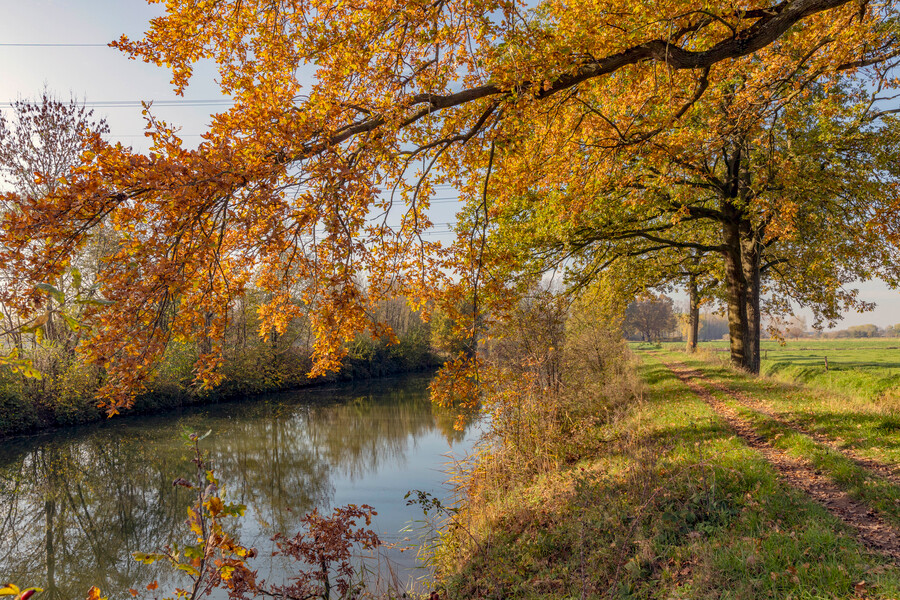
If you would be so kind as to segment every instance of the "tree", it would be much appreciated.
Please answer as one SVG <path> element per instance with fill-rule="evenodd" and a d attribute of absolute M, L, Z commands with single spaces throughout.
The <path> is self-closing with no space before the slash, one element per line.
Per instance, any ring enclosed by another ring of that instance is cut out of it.
<path fill-rule="evenodd" d="M 498 225 L 519 238 L 516 261 L 530 263 L 529 272 L 567 264 L 577 279 L 612 267 L 625 277 L 647 282 L 646 273 L 633 273 L 634 257 L 669 256 L 676 250 L 719 255 L 729 317 L 732 361 L 748 371 L 758 372 L 761 314 L 789 314 L 791 299 L 812 308 L 817 322 L 837 320 L 842 308 L 868 308 L 846 284 L 877 275 L 896 286 L 898 280 L 895 211 L 897 125 L 890 113 L 879 109 L 870 91 L 838 69 L 829 76 L 803 62 L 786 71 L 761 62 L 749 62 L 733 72 L 731 81 L 711 86 L 677 125 L 657 135 L 634 154 L 617 153 L 618 165 L 597 165 L 588 142 L 574 160 L 548 144 L 539 167 L 532 163 L 530 193 L 506 204 Z M 569 121 L 585 119 L 577 110 L 567 118 L 559 115 L 551 126 L 564 129 Z M 649 285 L 678 276 L 680 268 L 655 274 Z M 535 136 L 546 140 L 547 128 L 536 131 Z M 569 170 L 561 183 L 559 170 Z"/>
<path fill-rule="evenodd" d="M 879 333 L 879 330 L 877 326 L 873 324 L 852 326 L 847 329 L 849 336 L 855 338 L 869 338 L 878 337 Z"/>
<path fill-rule="evenodd" d="M 0 182 L 8 193 L 0 198 L 0 211 L 7 220 L 16 221 L 27 218 L 27 208 L 19 204 L 18 199 L 26 197 L 40 201 L 59 193 L 67 177 L 81 163 L 85 137 L 90 134 L 103 137 L 109 130 L 105 119 L 95 117 L 92 111 L 73 98 L 63 101 L 57 99 L 46 88 L 38 100 L 16 100 L 7 113 L 0 113 Z M 86 242 L 79 251 L 68 254 L 65 259 L 66 272 L 40 282 L 40 289 L 33 290 L 29 300 L 35 300 L 34 293 L 42 294 L 47 303 L 44 311 L 33 319 L 23 321 L 10 304 L 0 300 L 0 308 L 5 318 L 0 328 L 7 350 L 13 347 L 18 356 L 33 355 L 33 349 L 41 343 L 34 333 L 38 329 L 43 340 L 55 347 L 44 364 L 36 365 L 47 375 L 56 375 L 59 359 L 71 359 L 81 334 L 81 323 L 100 302 L 95 293 L 94 282 L 110 236 L 105 232 L 93 229 L 82 232 Z M 0 264 L 0 288 L 19 291 L 28 290 L 20 287 L 21 275 L 11 264 Z"/>
<path fill-rule="evenodd" d="M 709 299 L 719 285 L 719 281 L 715 274 L 714 268 L 698 251 L 691 252 L 691 257 L 686 269 L 681 275 L 685 278 L 689 301 L 687 319 L 686 350 L 691 353 L 696 352 L 698 343 L 701 324 L 700 310 L 703 302 Z"/>
<path fill-rule="evenodd" d="M 671 333 L 676 328 L 676 320 L 673 308 L 673 300 L 665 295 L 650 296 L 633 301 L 627 307 L 624 314 L 623 328 L 626 333 L 637 332 L 644 341 L 655 341 Z"/>
<path fill-rule="evenodd" d="M 798 339 L 806 336 L 807 328 L 806 317 L 801 317 L 794 316 L 785 320 L 780 320 L 769 325 L 768 329 L 774 337 L 780 339 L 789 338 Z"/>
<path fill-rule="evenodd" d="M 701 324 L 699 336 L 703 341 L 714 340 L 727 339 L 729 333 L 728 320 L 724 317 L 717 314 L 707 313 L 701 316 Z"/>
<path fill-rule="evenodd" d="M 115 406 L 146 381 L 171 332 L 220 340 L 226 325 L 225 307 L 252 283 L 271 298 L 260 310 L 262 328 L 280 330 L 299 310 L 286 292 L 297 279 L 310 282 L 304 296 L 316 335 L 314 376 L 336 366 L 357 332 L 368 327 L 367 311 L 380 300 L 403 293 L 418 307 L 449 289 L 439 303 L 452 307 L 467 299 L 473 307 L 472 328 L 488 302 L 515 305 L 489 270 L 483 236 L 496 201 L 521 196 L 548 148 L 573 161 L 616 172 L 619 150 L 628 155 L 677 123 L 709 89 L 725 85 L 742 65 L 761 63 L 784 71 L 799 62 L 827 73 L 848 62 L 875 61 L 893 54 L 892 5 L 852 4 L 843 0 L 787 0 L 777 5 L 759 4 L 737 11 L 728 3 L 698 9 L 688 2 L 642 7 L 549 0 L 526 14 L 513 0 L 340 3 L 326 0 L 308 3 L 234 0 L 211 3 L 172 1 L 141 42 L 121 38 L 115 45 L 134 57 L 171 67 L 178 92 L 188 84 L 193 63 L 207 58 L 219 64 L 221 90 L 236 100 L 233 108 L 214 117 L 210 131 L 198 150 L 185 150 L 174 128 L 147 115 L 154 146 L 146 157 L 93 137 L 88 164 L 68 178 L 65 191 L 48 198 L 15 198 L 28 218 L 6 223 L 2 258 L 36 283 L 58 277 L 68 256 L 101 218 L 108 218 L 121 234 L 119 250 L 104 262 L 103 293 L 115 301 L 85 348 L 92 360 L 108 365 L 106 396 Z M 466 203 L 458 241 L 448 250 L 422 237 L 430 224 L 426 211 L 437 183 L 455 185 Z M 212 343 L 206 366 L 198 367 L 198 380 L 214 384 L 219 343 Z M 403 212 L 398 228 L 368 217 L 399 206 Z M 304 95 L 299 74 L 307 64 L 316 64 L 315 82 Z M 583 173 L 561 168 L 556 184 L 574 186 Z M 563 129 L 544 128 L 558 113 L 567 118 Z M 362 290 L 361 273 L 372 285 Z"/>

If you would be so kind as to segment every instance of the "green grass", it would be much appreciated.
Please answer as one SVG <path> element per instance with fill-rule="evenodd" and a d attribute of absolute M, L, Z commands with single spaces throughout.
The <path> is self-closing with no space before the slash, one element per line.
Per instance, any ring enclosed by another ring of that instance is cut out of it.
<path fill-rule="evenodd" d="M 883 395 L 873 398 L 870 393 L 851 394 L 845 387 L 837 392 L 813 385 L 787 384 L 776 378 L 751 378 L 737 372 L 720 361 L 679 353 L 672 356 L 686 364 L 703 368 L 704 372 L 726 384 L 733 389 L 746 393 L 763 402 L 771 411 L 809 431 L 827 436 L 841 447 L 851 449 L 862 457 L 886 463 L 900 463 L 900 414 L 897 397 L 890 395 Z"/>
<path fill-rule="evenodd" d="M 735 437 L 713 411 L 653 357 L 645 354 L 641 374 L 647 384 L 643 400 L 635 403 L 624 417 L 601 426 L 602 447 L 570 469 L 544 474 L 496 494 L 484 494 L 485 503 L 471 503 L 446 541 L 438 559 L 444 570 L 444 583 L 451 598 L 566 598 L 597 597 L 634 598 L 858 598 L 856 584 L 865 580 L 867 598 L 900 598 L 900 570 L 862 549 L 842 524 L 800 492 L 782 484 L 769 463 Z"/>
<path fill-rule="evenodd" d="M 895 402 L 900 406 L 900 338 L 805 340 L 789 340 L 782 344 L 774 340 L 764 340 L 761 344 L 761 373 L 785 382 L 801 384 L 850 396 L 861 396 L 871 400 Z M 728 341 L 716 341 L 699 343 L 700 349 L 712 353 L 724 362 L 728 360 Z M 668 343 L 662 345 L 666 350 L 683 348 L 683 344 Z M 826 356 L 828 361 L 827 370 L 825 364 Z"/>
<path fill-rule="evenodd" d="M 880 511 L 882 516 L 900 527 L 900 488 L 862 467 L 843 453 L 819 443 L 792 426 L 793 422 L 834 439 L 849 431 L 859 443 L 844 443 L 837 446 L 852 447 L 856 453 L 863 457 L 885 462 L 885 453 L 881 450 L 886 443 L 900 448 L 900 430 L 883 432 L 882 420 L 866 411 L 870 403 L 866 401 L 848 406 L 844 397 L 836 400 L 845 412 L 843 418 L 821 420 L 823 410 L 833 410 L 836 398 L 825 393 L 813 393 L 795 386 L 790 387 L 762 379 L 754 379 L 688 355 L 670 355 L 674 359 L 686 365 L 703 370 L 710 378 L 726 384 L 730 388 L 760 401 L 781 419 L 789 419 L 789 423 L 781 422 L 742 405 L 724 393 L 709 386 L 710 391 L 753 425 L 757 432 L 775 447 L 784 450 L 794 457 L 804 458 L 816 469 L 827 474 L 843 489 L 853 497 Z"/>

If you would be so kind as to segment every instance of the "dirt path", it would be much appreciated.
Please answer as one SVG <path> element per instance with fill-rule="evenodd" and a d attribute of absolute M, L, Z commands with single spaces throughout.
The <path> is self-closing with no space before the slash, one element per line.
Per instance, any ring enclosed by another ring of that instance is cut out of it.
<path fill-rule="evenodd" d="M 842 490 L 829 478 L 819 473 L 805 462 L 794 458 L 769 444 L 764 438 L 758 435 L 752 425 L 734 410 L 718 399 L 698 381 L 704 379 L 703 374 L 682 364 L 661 362 L 670 370 L 694 393 L 711 406 L 714 410 L 748 446 L 759 452 L 779 473 L 788 484 L 803 491 L 824 507 L 833 515 L 854 529 L 860 542 L 865 546 L 889 557 L 896 563 L 900 563 L 900 533 L 862 503 L 855 500 Z"/>
<path fill-rule="evenodd" d="M 691 370 L 692 377 L 701 381 L 705 384 L 729 396 L 747 408 L 764 415 L 781 425 L 804 435 L 835 452 L 844 456 L 860 467 L 881 477 L 895 485 L 900 486 L 900 471 L 897 464 L 886 464 L 861 455 L 853 449 L 841 446 L 834 438 L 823 434 L 811 431 L 802 424 L 794 420 L 786 418 L 772 410 L 767 404 L 740 391 L 735 390 L 720 382 L 713 380 L 699 370 Z M 680 363 L 669 363 L 685 369 L 690 369 Z"/>

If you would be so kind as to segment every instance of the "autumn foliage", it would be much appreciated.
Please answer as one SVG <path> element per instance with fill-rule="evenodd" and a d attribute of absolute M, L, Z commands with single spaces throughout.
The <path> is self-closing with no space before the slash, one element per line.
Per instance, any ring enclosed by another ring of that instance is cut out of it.
<path fill-rule="evenodd" d="M 219 383 L 228 308 L 252 288 L 263 292 L 258 334 L 283 333 L 293 319 L 308 315 L 315 338 L 311 376 L 337 368 L 358 332 L 390 337 L 390 331 L 367 317 L 378 301 L 404 295 L 415 309 L 457 311 L 453 321 L 463 330 L 509 314 L 537 275 L 550 269 L 579 269 L 588 280 L 611 263 L 578 255 L 579 234 L 643 218 L 653 231 L 677 234 L 678 245 L 719 252 L 731 277 L 734 356 L 751 370 L 759 291 L 759 254 L 773 238 L 802 248 L 803 201 L 778 192 L 794 184 L 813 209 L 820 198 L 801 186 L 807 171 L 791 158 L 776 165 L 781 178 L 761 192 L 754 182 L 735 195 L 724 181 L 715 200 L 722 215 L 738 212 L 726 228 L 716 216 L 710 226 L 696 224 L 703 199 L 682 183 L 694 165 L 718 161 L 739 184 L 755 165 L 741 162 L 745 145 L 764 149 L 773 124 L 813 100 L 820 116 L 847 119 L 833 94 L 855 107 L 895 87 L 890 61 L 897 53 L 895 8 L 889 3 L 852 3 L 841 0 L 787 0 L 779 4 L 715 3 L 700 10 L 690 2 L 640 4 L 545 1 L 530 10 L 513 1 L 238 1 L 208 3 L 171 1 L 140 41 L 123 37 L 112 44 L 128 56 L 170 68 L 177 92 L 187 88 L 195 62 L 210 59 L 218 66 L 221 92 L 234 100 L 233 108 L 216 115 L 198 148 L 186 148 L 175 127 L 145 110 L 151 149 L 146 155 L 104 140 L 100 130 L 85 134 L 79 163 L 50 194 L 19 190 L 4 197 L 17 208 L 4 214 L 1 261 L 22 276 L 5 287 L 2 300 L 27 316 L 38 314 L 49 300 L 35 285 L 58 280 L 91 237 L 104 230 L 115 241 L 97 273 L 98 291 L 110 304 L 91 311 L 80 349 L 86 359 L 106 368 L 101 395 L 113 410 L 130 403 L 171 341 L 207 339 L 193 376 L 199 386 Z M 448 246 L 429 240 L 429 207 L 438 184 L 459 190 L 458 238 Z M 887 167 L 884 201 L 859 217 L 859 232 L 879 231 L 884 240 L 894 242 L 893 176 Z M 613 254 L 631 257 L 651 250 L 619 235 Z M 735 237 L 712 243 L 704 231 L 734 227 Z M 824 275 L 861 272 L 838 265 Z M 827 134 L 811 144 L 829 144 Z"/>

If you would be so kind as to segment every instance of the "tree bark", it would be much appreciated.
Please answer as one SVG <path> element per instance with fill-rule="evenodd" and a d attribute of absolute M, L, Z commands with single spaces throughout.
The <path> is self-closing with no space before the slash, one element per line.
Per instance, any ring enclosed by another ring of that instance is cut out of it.
<path fill-rule="evenodd" d="M 761 278 L 760 273 L 762 232 L 753 223 L 746 209 L 748 198 L 752 197 L 751 174 L 745 167 L 742 160 L 743 152 L 741 144 L 737 143 L 732 149 L 730 156 L 726 155 L 728 174 L 725 185 L 721 189 L 721 202 L 726 292 L 730 338 L 731 360 L 733 365 L 752 374 L 758 374 L 760 369 L 760 294 Z"/>
<path fill-rule="evenodd" d="M 724 255 L 726 298 L 728 317 L 731 362 L 734 366 L 742 369 L 746 369 L 746 358 L 748 330 L 747 305 L 747 289 L 742 262 L 740 236 L 738 223 L 733 220 L 729 220 L 723 224 L 723 238 L 725 249 Z"/>
<path fill-rule="evenodd" d="M 731 359 L 733 365 L 752 374 L 759 374 L 760 368 L 761 307 L 760 309 L 761 279 L 760 271 L 761 251 L 758 233 L 753 229 L 748 221 L 739 218 L 724 224 L 723 229 L 726 294 L 728 313 Z"/>
<path fill-rule="evenodd" d="M 742 227 L 741 253 L 743 276 L 746 286 L 746 293 L 745 297 L 747 321 L 743 368 L 753 374 L 758 374 L 760 370 L 760 349 L 761 327 L 760 292 L 761 277 L 760 272 L 760 260 L 761 248 L 756 234 L 748 225 L 747 227 Z"/>
<path fill-rule="evenodd" d="M 696 352 L 697 348 L 699 328 L 699 309 L 700 297 L 697 280 L 697 275 L 691 272 L 688 276 L 689 305 L 687 345 L 686 350 L 690 353 Z"/>

